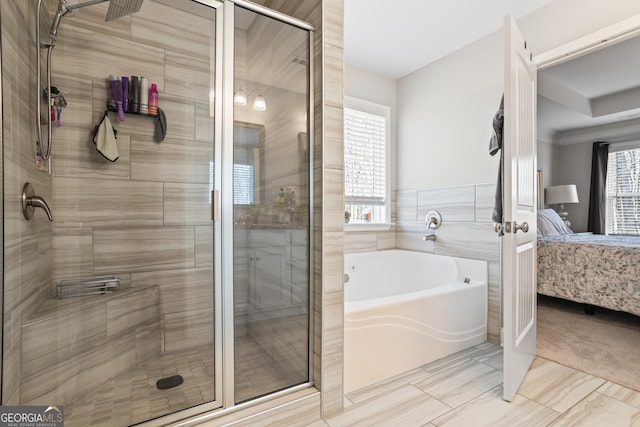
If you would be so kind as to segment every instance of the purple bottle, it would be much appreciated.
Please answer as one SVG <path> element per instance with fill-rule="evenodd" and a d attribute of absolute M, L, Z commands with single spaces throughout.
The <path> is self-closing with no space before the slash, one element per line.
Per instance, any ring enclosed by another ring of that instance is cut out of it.
<path fill-rule="evenodd" d="M 123 102 L 123 108 L 124 112 L 129 112 L 129 79 L 127 76 L 123 76 L 122 79 Z"/>

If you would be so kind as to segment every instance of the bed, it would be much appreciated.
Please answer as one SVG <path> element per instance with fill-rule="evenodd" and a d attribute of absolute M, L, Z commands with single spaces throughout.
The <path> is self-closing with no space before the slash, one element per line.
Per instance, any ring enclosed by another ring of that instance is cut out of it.
<path fill-rule="evenodd" d="M 640 316 L 640 237 L 628 236 L 594 235 L 590 233 L 574 233 L 567 228 L 560 225 L 558 221 L 564 225 L 557 214 L 551 209 L 540 210 L 538 216 L 537 267 L 537 293 L 629 313 Z M 546 222 L 553 222 L 551 228 Z"/>

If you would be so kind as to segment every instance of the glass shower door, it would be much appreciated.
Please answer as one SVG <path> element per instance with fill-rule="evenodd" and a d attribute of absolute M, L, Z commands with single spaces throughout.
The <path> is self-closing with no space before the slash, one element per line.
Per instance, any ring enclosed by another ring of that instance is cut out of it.
<path fill-rule="evenodd" d="M 3 129 L 4 198 L 8 201 L 4 210 L 4 291 L 2 405 L 63 406 L 66 426 L 126 426 L 192 408 L 194 413 L 221 406 L 220 367 L 217 313 L 216 280 L 220 273 L 211 206 L 216 186 L 214 160 L 219 147 L 215 122 L 220 106 L 217 68 L 222 19 L 218 1 L 145 1 L 137 14 L 105 23 L 107 3 L 86 7 L 62 18 L 52 56 L 52 84 L 64 95 L 67 103 L 60 115 L 60 127 L 54 127 L 50 171 L 36 166 L 34 145 L 37 110 L 34 73 L 36 53 L 32 35 L 36 2 L 0 1 L 3 104 Z M 167 119 L 164 128 L 158 117 L 126 112 L 122 121 L 116 112 L 106 112 L 112 92 L 107 81 L 109 75 L 145 78 L 158 86 L 159 108 Z M 92 131 L 106 113 L 117 133 L 112 143 L 119 156 L 111 163 L 96 150 Z M 51 223 L 40 209 L 29 222 L 18 207 L 22 188 L 27 181 L 49 204 L 54 219 Z M 58 1 L 44 0 L 41 16 L 45 36 Z"/>
<path fill-rule="evenodd" d="M 235 5 L 233 112 L 233 168 L 231 172 L 233 184 L 233 259 L 234 349 L 234 376 L 235 404 L 240 402 L 306 382 L 309 378 L 310 215 L 310 159 L 308 135 L 310 71 L 309 67 L 310 31 L 289 23 Z"/>

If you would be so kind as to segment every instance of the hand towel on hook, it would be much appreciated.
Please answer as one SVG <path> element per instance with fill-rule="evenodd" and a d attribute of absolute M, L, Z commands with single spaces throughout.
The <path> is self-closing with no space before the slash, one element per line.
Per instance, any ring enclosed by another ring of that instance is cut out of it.
<path fill-rule="evenodd" d="M 119 157 L 116 141 L 116 136 L 117 132 L 113 127 L 106 110 L 100 122 L 95 128 L 93 141 L 96 146 L 96 150 L 104 157 L 111 162 L 115 162 Z"/>

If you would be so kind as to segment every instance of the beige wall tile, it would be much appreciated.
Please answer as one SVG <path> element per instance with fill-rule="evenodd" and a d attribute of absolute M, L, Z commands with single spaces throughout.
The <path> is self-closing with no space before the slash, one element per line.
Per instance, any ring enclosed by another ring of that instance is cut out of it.
<path fill-rule="evenodd" d="M 132 273 L 132 287 L 142 287 L 154 285 L 159 286 L 159 307 L 161 314 L 165 314 L 207 309 L 211 309 L 213 305 L 213 270 L 209 268 L 201 268 L 197 269 L 186 269 Z"/>
<path fill-rule="evenodd" d="M 418 198 L 418 190 L 409 190 L 405 191 L 397 191 L 397 217 L 398 221 L 411 221 L 424 220 L 424 215 L 422 218 L 418 218 L 417 208 Z"/>
<path fill-rule="evenodd" d="M 139 182 L 119 180 L 111 180 L 64 178 L 54 179 L 54 199 L 52 203 L 57 226 L 92 227 L 152 226 L 162 224 L 162 184 L 151 182 Z"/>
<path fill-rule="evenodd" d="M 443 223 L 455 221 L 475 221 L 475 186 L 459 186 L 457 187 L 451 187 L 422 189 L 418 191 L 417 220 L 424 220 L 425 216 L 429 211 L 434 210 L 438 211 L 442 216 Z"/>
<path fill-rule="evenodd" d="M 195 258 L 196 268 L 209 267 L 213 267 L 214 254 L 213 228 L 212 226 L 197 226 L 195 229 Z M 234 261 L 236 256 L 234 253 Z"/>
<path fill-rule="evenodd" d="M 208 57 L 205 59 L 198 58 L 180 51 L 167 51 L 165 53 L 165 82 L 164 93 L 172 95 L 205 101 L 209 101 L 211 91 L 214 86 L 215 57 Z M 163 96 L 159 93 L 159 99 Z"/>
<path fill-rule="evenodd" d="M 107 339 L 128 329 L 133 325 L 145 323 L 153 323 L 159 326 L 159 291 L 157 286 L 147 288 L 133 291 L 128 294 L 126 300 L 119 298 L 112 299 L 106 303 L 107 309 Z"/>
<path fill-rule="evenodd" d="M 179 139 L 166 139 L 160 144 L 146 140 L 132 139 L 131 144 L 131 179 L 138 180 L 180 182 L 185 182 L 206 184 L 210 182 L 210 171 L 213 154 L 213 144 Z"/>
<path fill-rule="evenodd" d="M 108 161 L 97 151 L 92 139 L 93 135 L 84 128 L 72 128 L 64 127 L 63 131 L 58 132 L 54 135 L 55 153 L 55 158 L 52 162 L 54 179 L 62 177 L 109 179 L 129 179 L 130 171 L 130 136 L 119 132 L 116 141 L 119 157 L 115 162 Z"/>
<path fill-rule="evenodd" d="M 344 233 L 344 253 L 369 252 L 378 250 L 378 232 L 373 231 L 369 232 L 348 231 Z"/>
<path fill-rule="evenodd" d="M 210 188 L 208 184 L 192 184 L 164 183 L 163 199 L 164 225 L 209 225 L 212 221 L 211 215 Z"/>
<path fill-rule="evenodd" d="M 215 39 L 215 15 L 213 9 L 203 6 L 198 8 L 200 12 L 206 14 L 206 18 L 151 1 L 144 3 L 141 12 L 132 16 L 131 31 L 132 38 L 146 45 L 167 48 L 201 58 L 209 58 L 211 45 Z"/>
<path fill-rule="evenodd" d="M 495 198 L 496 183 L 490 184 L 482 184 L 476 185 L 476 202 L 475 221 L 480 222 L 492 222 L 492 216 Z"/>
<path fill-rule="evenodd" d="M 214 116 L 213 105 L 208 102 L 200 101 L 196 101 L 195 106 L 195 140 L 201 141 L 215 144 L 214 135 Z"/>
<path fill-rule="evenodd" d="M 91 276 L 93 272 L 93 249 L 92 228 L 55 228 L 53 235 L 53 246 L 54 284 L 59 282 L 59 280 L 66 279 Z"/>
<path fill-rule="evenodd" d="M 108 36 L 104 34 L 76 26 L 69 20 L 61 27 L 52 62 L 52 73 L 70 77 L 77 77 L 103 83 L 105 88 L 103 95 L 103 100 L 107 98 L 106 84 L 109 74 L 118 74 L 146 76 L 158 84 L 160 88 L 164 88 L 164 53 L 162 49 L 133 41 L 126 37 Z M 102 110 L 106 106 L 102 102 Z M 105 63 L 110 65 L 105 69 Z"/>
<path fill-rule="evenodd" d="M 213 309 L 203 309 L 201 310 L 191 310 L 186 312 L 172 313 L 164 315 L 164 334 L 165 352 L 181 350 L 207 344 L 212 344 L 214 339 L 213 320 Z"/>
<path fill-rule="evenodd" d="M 109 274 L 115 271 L 127 271 L 135 272 L 161 270 L 170 270 L 178 268 L 189 268 L 194 266 L 194 232 L 192 227 L 152 227 L 148 228 L 122 229 L 116 228 L 94 231 L 94 272 L 100 274 Z"/>
<path fill-rule="evenodd" d="M 467 223 L 465 222 L 445 224 L 443 218 L 443 225 L 436 231 L 437 239 L 435 242 L 435 253 L 442 255 L 446 255 L 490 261 L 500 261 L 500 245 L 499 238 L 489 223 Z"/>

